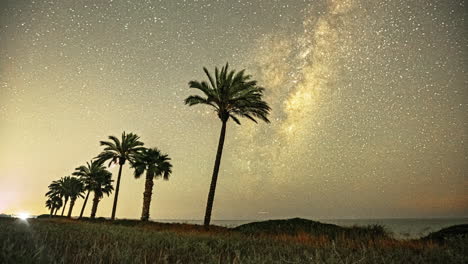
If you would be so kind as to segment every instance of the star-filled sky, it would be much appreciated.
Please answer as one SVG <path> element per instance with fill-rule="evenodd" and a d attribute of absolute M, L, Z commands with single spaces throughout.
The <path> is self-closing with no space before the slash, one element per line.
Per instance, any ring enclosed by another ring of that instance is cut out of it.
<path fill-rule="evenodd" d="M 169 181 L 156 180 L 150 214 L 153 219 L 201 219 L 204 211 L 221 123 L 211 109 L 203 106 L 185 107 L 183 99 L 197 92 L 188 88 L 188 80 L 204 80 L 203 65 L 211 70 L 228 62 L 233 69 L 246 69 L 266 90 L 265 100 L 272 106 L 271 124 L 255 124 L 245 119 L 240 127 L 229 122 L 213 212 L 213 219 L 257 219 L 286 217 L 331 218 L 447 217 L 468 216 L 468 79 L 467 75 L 468 41 L 466 3 L 460 0 L 443 1 L 365 0 L 219 0 L 115 1 L 1 0 L 0 8 L 0 213 L 27 211 L 34 214 L 46 213 L 44 192 L 51 181 L 72 173 L 74 168 L 96 156 L 102 150 L 98 142 L 123 131 L 138 133 L 147 147 L 158 147 L 172 158 L 173 173 Z M 138 218 L 141 214 L 144 179 L 135 180 L 128 166 L 123 171 L 117 217 Z M 98 210 L 98 216 L 110 216 L 112 198 L 104 198 Z M 82 202 L 78 201 L 74 213 L 78 214 Z"/>

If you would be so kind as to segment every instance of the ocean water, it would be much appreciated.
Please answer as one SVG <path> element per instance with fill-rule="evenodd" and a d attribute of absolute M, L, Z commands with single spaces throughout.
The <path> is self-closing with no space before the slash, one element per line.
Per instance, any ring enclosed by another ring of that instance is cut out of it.
<path fill-rule="evenodd" d="M 411 218 L 406 219 L 402 218 L 393 218 L 391 219 L 319 219 L 318 222 L 335 224 L 341 226 L 357 226 L 380 225 L 384 226 L 386 229 L 392 233 L 393 237 L 401 239 L 407 239 L 418 238 L 447 227 L 462 224 L 468 224 L 468 218 L 421 218 L 423 219 Z M 264 220 L 213 220 L 211 224 L 228 227 L 235 227 L 243 224 Z M 202 224 L 203 220 L 174 220 L 168 219 L 166 220 L 152 220 L 158 222 L 177 223 Z"/>

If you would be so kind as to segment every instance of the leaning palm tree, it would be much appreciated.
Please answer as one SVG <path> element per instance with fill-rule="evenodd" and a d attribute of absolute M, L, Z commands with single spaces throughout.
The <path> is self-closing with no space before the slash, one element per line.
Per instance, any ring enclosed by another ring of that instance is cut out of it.
<path fill-rule="evenodd" d="M 68 202 L 69 197 L 67 191 L 66 191 L 64 183 L 69 176 L 66 176 L 54 181 L 48 186 L 49 190 L 46 194 L 49 198 L 56 196 L 60 197 L 60 199 L 64 199 L 63 206 L 61 214 L 62 217 L 64 213 L 64 211 Z M 58 209 L 57 209 L 55 213 L 56 213 Z"/>
<path fill-rule="evenodd" d="M 134 174 L 135 178 L 140 178 L 141 175 L 146 172 L 145 189 L 143 196 L 143 203 L 141 221 L 148 221 L 149 217 L 149 213 L 153 187 L 153 179 L 163 177 L 164 180 L 168 180 L 170 175 L 172 172 L 172 165 L 170 162 L 170 158 L 166 155 L 161 153 L 157 148 L 147 149 L 146 148 L 136 155 L 131 167 L 135 169 Z"/>
<path fill-rule="evenodd" d="M 93 191 L 94 186 L 96 177 L 105 169 L 101 162 L 96 160 L 89 162 L 86 163 L 86 166 L 81 166 L 75 169 L 75 171 L 72 175 L 78 176 L 82 181 L 83 182 L 86 193 L 85 199 L 81 210 L 79 218 L 82 218 L 89 196 L 90 192 Z"/>
<path fill-rule="evenodd" d="M 116 212 L 122 169 L 123 166 L 127 160 L 132 161 L 135 154 L 139 151 L 143 149 L 143 143 L 139 141 L 139 137 L 135 134 L 131 133 L 127 134 L 123 132 L 120 140 L 114 136 L 109 136 L 110 141 L 100 141 L 101 146 L 105 147 L 103 151 L 96 157 L 98 161 L 103 162 L 110 160 L 109 167 L 112 163 L 119 164 L 119 169 L 115 192 L 113 205 L 111 219 L 114 220 Z"/>
<path fill-rule="evenodd" d="M 264 88 L 257 86 L 256 80 L 251 80 L 251 76 L 244 73 L 245 69 L 239 72 L 232 71 L 228 72 L 228 63 L 219 71 L 216 66 L 214 78 L 205 67 L 203 69 L 209 80 L 209 84 L 205 81 L 200 82 L 194 81 L 189 81 L 189 87 L 200 90 L 204 96 L 194 95 L 190 96 L 185 99 L 185 104 L 191 106 L 199 104 L 204 104 L 213 107 L 222 123 L 217 152 L 208 196 L 204 222 L 205 227 L 209 226 L 220 164 L 225 137 L 226 129 L 226 125 L 229 119 L 240 125 L 239 117 L 245 117 L 256 123 L 258 119 L 270 123 L 267 117 L 271 109 L 268 104 L 262 99 Z"/>
<path fill-rule="evenodd" d="M 111 194 L 114 189 L 112 185 L 113 181 L 111 178 L 112 178 L 112 173 L 111 173 L 105 169 L 101 170 L 93 176 L 93 184 L 91 185 L 91 189 L 94 193 L 94 195 L 92 207 L 91 214 L 90 218 L 93 219 L 95 218 L 99 202 L 100 202 L 105 193 L 108 197 Z"/>
<path fill-rule="evenodd" d="M 50 217 L 52 217 L 57 210 L 62 206 L 62 199 L 57 195 L 55 195 L 50 197 L 48 198 L 50 199 L 46 200 L 46 206 L 50 211 Z"/>
<path fill-rule="evenodd" d="M 70 198 L 70 202 L 69 209 L 67 217 L 70 218 L 71 216 L 74 205 L 77 198 L 83 198 L 84 186 L 83 182 L 78 178 L 74 177 L 66 177 L 65 181 L 64 182 L 65 189 L 68 196 Z"/>

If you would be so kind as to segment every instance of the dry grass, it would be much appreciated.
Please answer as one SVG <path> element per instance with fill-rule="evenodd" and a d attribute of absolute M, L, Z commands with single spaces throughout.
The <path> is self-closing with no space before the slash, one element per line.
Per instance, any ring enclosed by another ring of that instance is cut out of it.
<path fill-rule="evenodd" d="M 0 219 L 0 263 L 342 263 L 468 263 L 466 239 L 452 241 L 446 244 L 438 244 L 432 241 L 412 240 L 397 240 L 387 237 L 340 236 L 332 238 L 326 235 L 319 235 L 302 232 L 291 234 L 276 234 L 260 233 L 248 234 L 222 227 L 216 227 L 206 230 L 201 226 L 185 224 L 146 223 L 124 220 L 112 222 L 106 221 L 84 221 L 61 219 L 32 219 L 25 222 L 14 219 Z"/>

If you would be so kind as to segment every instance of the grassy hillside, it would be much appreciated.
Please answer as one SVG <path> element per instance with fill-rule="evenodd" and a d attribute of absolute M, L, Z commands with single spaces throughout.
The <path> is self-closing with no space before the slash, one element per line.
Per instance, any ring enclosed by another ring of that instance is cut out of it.
<path fill-rule="evenodd" d="M 6 218 L 0 220 L 0 263 L 468 263 L 468 240 L 464 237 L 456 237 L 439 244 L 430 240 L 419 240 L 403 241 L 392 239 L 380 228 L 345 228 L 302 219 L 280 220 L 248 224 L 232 229 L 221 227 L 214 227 L 208 231 L 197 225 L 180 224 L 144 223 L 132 220 L 106 221 L 84 221 L 60 219 L 30 219 L 26 221 Z"/>
<path fill-rule="evenodd" d="M 337 225 L 318 222 L 310 220 L 298 218 L 292 218 L 294 219 L 276 220 L 272 220 L 250 223 L 239 226 L 233 229 L 233 230 L 248 234 L 267 234 L 278 235 L 287 234 L 292 235 L 304 233 L 313 236 L 325 236 L 331 239 L 347 238 L 360 239 L 377 239 L 390 238 L 390 236 L 386 230 L 381 226 L 376 225 L 364 227 L 342 227 Z"/>
<path fill-rule="evenodd" d="M 436 232 L 431 233 L 422 239 L 425 240 L 431 240 L 439 242 L 442 242 L 449 241 L 455 238 L 464 239 L 468 239 L 468 224 L 465 224 L 461 225 L 457 225 L 446 228 L 443 229 Z"/>

